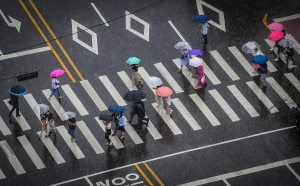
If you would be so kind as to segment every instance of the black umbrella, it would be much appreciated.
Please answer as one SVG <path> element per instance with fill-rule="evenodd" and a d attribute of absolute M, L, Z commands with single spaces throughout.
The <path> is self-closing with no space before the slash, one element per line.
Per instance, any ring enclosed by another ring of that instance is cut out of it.
<path fill-rule="evenodd" d="M 113 121 L 113 117 L 112 119 L 111 115 L 106 114 L 102 114 L 99 116 L 99 120 L 108 121 L 106 122 Z"/>
<path fill-rule="evenodd" d="M 22 96 L 26 94 L 27 93 L 27 89 L 24 87 L 20 85 L 16 85 L 12 87 L 11 87 L 9 91 L 10 94 L 17 96 Z"/>
<path fill-rule="evenodd" d="M 125 100 L 129 102 L 134 101 L 142 100 L 143 99 L 146 97 L 146 94 L 141 91 L 137 90 L 134 90 L 127 92 L 124 97 Z"/>

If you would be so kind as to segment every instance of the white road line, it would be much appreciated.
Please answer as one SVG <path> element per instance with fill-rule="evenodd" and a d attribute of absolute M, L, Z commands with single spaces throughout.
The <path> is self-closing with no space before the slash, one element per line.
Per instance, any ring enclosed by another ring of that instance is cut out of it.
<path fill-rule="evenodd" d="M 124 146 L 117 136 L 114 136 L 110 135 L 109 137 L 111 141 L 115 147 L 117 149 L 124 148 Z M 98 117 L 95 117 L 95 119 L 104 132 L 105 132 L 105 126 L 101 120 L 100 121 Z M 112 134 L 113 133 L 113 129 L 111 129 Z M 106 141 L 104 138 L 102 139 Z M 112 124 L 113 126 L 113 123 Z"/>
<path fill-rule="evenodd" d="M 278 94 L 291 109 L 294 107 L 297 107 L 297 105 L 291 98 L 283 89 L 275 80 L 273 77 L 269 77 L 265 79 L 267 80 L 267 81 L 270 85 Z"/>
<path fill-rule="evenodd" d="M 257 96 L 267 108 L 271 113 L 279 112 L 278 110 L 273 104 L 262 91 L 255 83 L 256 82 L 250 81 L 245 83 L 250 87 L 250 88 Z"/>
<path fill-rule="evenodd" d="M 183 37 L 176 28 L 170 20 L 168 22 L 170 25 L 174 30 L 180 38 L 182 41 L 186 41 L 185 40 Z"/>
<path fill-rule="evenodd" d="M 21 112 L 18 113 L 22 116 L 16 117 L 16 110 L 15 110 L 12 115 L 13 115 L 16 120 L 24 132 L 25 131 L 31 129 L 31 128 L 23 116 Z M 12 106 L 7 102 L 11 99 L 5 99 L 7 100 L 3 100 L 6 105 L 10 111 L 12 108 Z"/>
<path fill-rule="evenodd" d="M 191 87 L 195 87 L 196 83 L 197 83 L 197 79 L 195 78 L 190 77 L 192 76 L 192 74 L 185 65 L 184 67 L 183 65 L 182 72 L 182 73 L 190 83 L 193 86 Z M 180 61 L 179 57 L 178 59 L 173 59 L 173 61 L 178 68 L 179 69 L 181 68 Z M 206 69 L 205 72 L 206 74 Z M 201 87 L 197 88 L 198 89 Z"/>
<path fill-rule="evenodd" d="M 106 21 L 105 19 L 97 8 L 94 4 L 95 3 L 91 3 L 91 4 L 96 12 L 102 20 L 103 22 L 103 24 L 104 22 L 106 26 L 110 26 L 109 25 Z"/>
<path fill-rule="evenodd" d="M 250 115 L 252 117 L 256 117 L 260 115 L 258 113 L 248 101 L 237 88 L 235 85 L 230 85 L 232 86 L 227 86 L 228 88 L 231 92 L 241 104 Z"/>
<path fill-rule="evenodd" d="M 190 113 L 185 107 L 182 103 L 178 98 L 174 98 L 173 100 L 172 98 L 172 102 L 176 108 L 177 108 L 180 113 L 185 119 L 195 132 L 195 130 L 200 130 L 201 128 L 199 124 L 197 122 L 192 116 Z"/>
<path fill-rule="evenodd" d="M 64 127 L 66 126 L 59 126 L 55 128 L 57 129 L 64 140 L 77 159 L 81 159 L 86 157 L 84 155 L 77 145 L 76 142 L 72 142 L 71 140 L 71 136 L 68 133 L 66 128 Z"/>
<path fill-rule="evenodd" d="M 207 106 L 197 94 L 192 94 L 188 96 L 192 97 L 191 98 L 199 108 L 201 111 L 203 113 L 213 126 L 216 126 L 221 124 L 218 120 L 210 110 Z"/>
<path fill-rule="evenodd" d="M 162 63 L 158 63 L 154 64 L 154 65 L 161 74 L 166 80 L 168 83 L 176 93 L 179 93 L 184 92 L 182 88 L 181 88 L 177 82 L 171 75 L 167 69 L 166 69 Z"/>
<path fill-rule="evenodd" d="M 94 150 L 96 153 L 97 154 L 103 153 L 104 151 L 102 147 L 100 145 L 97 140 L 87 126 L 84 122 L 85 121 L 77 121 L 77 123 L 76 123 L 78 127 L 81 131 Z"/>
<path fill-rule="evenodd" d="M 4 136 L 12 134 L 10 130 L 7 126 L 5 122 L 4 121 L 0 115 L 0 130 Z"/>
<path fill-rule="evenodd" d="M 62 114 L 66 112 L 64 110 L 58 101 L 57 100 L 55 96 L 53 96 L 50 101 L 50 103 L 56 112 L 63 121 L 62 116 Z M 46 89 L 42 91 L 46 98 L 48 99 L 51 93 L 51 90 L 50 89 Z"/>
<path fill-rule="evenodd" d="M 138 70 L 138 72 L 143 79 L 144 81 L 143 82 L 144 86 L 146 83 L 150 89 L 150 91 L 151 89 L 153 93 L 156 94 L 156 89 L 153 89 L 153 86 L 148 85 L 145 80 L 149 78 L 150 76 L 149 75 L 143 67 L 139 67 Z"/>
<path fill-rule="evenodd" d="M 81 84 L 85 90 L 91 98 L 96 105 L 100 111 L 104 111 L 108 109 L 102 100 L 98 95 L 94 89 L 91 85 L 88 80 L 87 80 L 80 81 Z"/>
<path fill-rule="evenodd" d="M 38 104 L 32 95 L 32 94 L 29 93 L 29 94 L 24 95 L 24 97 L 27 102 L 33 111 L 35 113 L 34 110 L 34 108 L 37 104 L 38 106 Z M 40 116 L 37 114 L 34 115 L 36 115 L 39 120 L 40 120 Z M 41 121 L 40 124 L 42 124 Z"/>
<path fill-rule="evenodd" d="M 127 105 L 123 98 L 122 97 L 118 92 L 114 86 L 107 77 L 106 75 L 102 76 L 99 76 L 100 81 L 101 81 L 111 95 L 115 101 L 118 105 L 123 106 Z"/>
<path fill-rule="evenodd" d="M 290 82 L 294 85 L 296 89 L 300 92 L 300 83 L 298 79 L 291 73 L 286 73 L 284 74 Z"/>
<path fill-rule="evenodd" d="M 293 43 L 293 47 L 298 53 L 299 55 L 300 53 L 300 45 L 296 39 L 290 34 L 286 34 L 285 38 L 291 40 Z"/>
<path fill-rule="evenodd" d="M 41 140 L 45 146 L 52 156 L 54 160 L 55 160 L 57 164 L 61 164 L 66 162 L 65 161 L 64 159 L 59 152 L 49 137 L 47 138 L 45 138 L 46 133 L 43 133 L 40 139 L 41 139 Z M 40 133 L 40 132 L 39 130 L 37 133 L 38 137 Z"/>
<path fill-rule="evenodd" d="M 241 79 L 238 76 L 233 70 L 227 63 L 224 59 L 218 52 L 219 51 L 213 50 L 215 51 L 209 51 L 210 53 L 217 62 L 228 75 L 233 81 Z"/>
<path fill-rule="evenodd" d="M 20 163 L 18 159 L 8 144 L 5 140 L 1 141 L 0 140 L 0 145 L 4 153 L 7 157 L 17 174 L 21 174 L 26 173 L 24 169 Z"/>
<path fill-rule="evenodd" d="M 62 85 L 61 87 L 64 91 L 65 93 L 73 104 L 74 106 L 80 114 L 82 116 L 87 115 L 89 114 L 87 110 L 85 108 L 81 102 L 75 94 L 71 88 L 67 83 L 66 85 Z"/>
<path fill-rule="evenodd" d="M 233 47 L 228 47 L 228 48 L 240 64 L 241 64 L 251 77 L 259 75 L 258 74 L 253 68 L 250 64 L 250 62 L 248 62 L 235 46 L 231 46 Z"/>
<path fill-rule="evenodd" d="M 270 61 L 269 59 L 267 63 L 269 72 L 277 72 L 278 71 L 275 67 Z M 265 55 L 260 51 L 258 51 L 262 54 L 260 55 Z"/>
<path fill-rule="evenodd" d="M 228 104 L 224 99 L 218 92 L 216 89 L 215 89 L 207 91 L 212 95 L 212 96 L 215 100 L 220 106 L 228 116 L 233 122 L 237 121 L 241 120 L 240 119 Z"/>
<path fill-rule="evenodd" d="M 222 179 L 223 181 L 226 185 L 227 186 L 231 186 L 229 183 L 226 179 Z"/>
<path fill-rule="evenodd" d="M 148 131 L 152 136 L 155 140 L 160 139 L 162 138 L 161 134 L 160 134 L 153 124 L 149 118 L 148 127 L 146 128 Z"/>
<path fill-rule="evenodd" d="M 143 143 L 142 139 L 140 137 L 130 124 L 127 122 L 126 123 L 127 119 L 125 117 L 124 123 L 125 121 L 125 125 L 124 127 L 126 131 L 126 134 L 127 134 L 131 137 L 135 144 L 139 144 Z M 126 135 L 124 136 L 126 137 Z"/>
<path fill-rule="evenodd" d="M 291 166 L 287 164 L 286 165 L 291 172 L 293 173 L 296 178 L 300 181 L 300 177 L 299 176 L 292 168 L 293 167 L 289 167 Z"/>
<path fill-rule="evenodd" d="M 47 47 L 36 48 L 38 49 L 33 49 L 25 51 L 8 54 L 4 54 L 3 56 L 3 53 L 0 57 L 0 60 L 3 60 L 12 58 L 19 57 L 23 56 L 37 53 L 52 50 L 48 47 L 50 46 L 45 46 Z"/>
<path fill-rule="evenodd" d="M 300 18 L 300 13 L 298 14 L 296 14 L 284 17 L 273 19 L 275 23 L 276 22 L 281 22 L 290 20 Z"/>
<path fill-rule="evenodd" d="M 161 117 L 173 133 L 175 135 L 182 134 L 182 132 L 175 123 L 170 117 L 171 116 L 166 117 L 165 114 L 166 113 L 165 109 L 162 108 L 162 109 L 157 108 L 156 105 L 157 105 L 156 103 L 152 103 L 152 105 L 156 111 Z"/>
<path fill-rule="evenodd" d="M 0 168 L 0 180 L 6 178 L 4 174 Z"/>
<path fill-rule="evenodd" d="M 149 42 L 149 27 L 150 29 L 149 23 L 148 23 L 145 21 L 136 16 L 129 12 L 125 10 L 126 20 L 125 22 L 126 24 L 125 28 L 129 31 L 138 36 L 144 39 Z M 143 25 L 144 25 L 144 27 L 143 34 L 139 32 L 134 29 L 131 28 L 131 19 L 132 19 L 138 22 Z"/>
<path fill-rule="evenodd" d="M 132 83 L 131 79 L 129 77 L 126 73 L 125 71 L 121 71 L 116 73 L 118 74 L 120 78 L 127 87 L 129 87 L 129 90 L 139 90 L 135 87 L 137 86 L 131 87 L 130 86 Z"/>
<path fill-rule="evenodd" d="M 18 137 L 17 137 L 19 141 L 27 153 L 28 155 L 31 159 L 37 168 L 38 169 L 46 168 L 44 164 L 32 146 L 28 140 L 25 135 L 23 135 Z"/>

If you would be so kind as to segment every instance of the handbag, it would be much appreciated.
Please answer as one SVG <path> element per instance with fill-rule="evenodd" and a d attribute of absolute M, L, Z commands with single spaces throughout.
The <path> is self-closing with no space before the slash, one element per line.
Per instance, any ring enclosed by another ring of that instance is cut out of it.
<path fill-rule="evenodd" d="M 206 80 L 205 76 L 202 76 L 201 81 L 201 83 L 204 83 Z"/>
<path fill-rule="evenodd" d="M 257 64 L 252 63 L 253 70 L 254 68 L 255 70 L 259 68 L 261 67 L 259 66 L 261 65 Z"/>

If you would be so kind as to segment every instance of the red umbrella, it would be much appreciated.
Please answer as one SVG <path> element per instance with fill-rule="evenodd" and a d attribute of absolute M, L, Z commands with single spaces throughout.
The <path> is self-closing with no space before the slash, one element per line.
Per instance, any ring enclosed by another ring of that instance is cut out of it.
<path fill-rule="evenodd" d="M 284 27 L 281 23 L 276 22 L 274 22 L 268 25 L 270 29 L 271 28 L 273 30 L 281 31 L 286 29 Z"/>
<path fill-rule="evenodd" d="M 281 39 L 282 37 L 283 39 L 284 33 L 280 31 L 273 31 L 268 37 L 269 40 L 272 41 L 276 41 Z"/>
<path fill-rule="evenodd" d="M 171 90 L 169 87 L 163 86 L 161 87 L 156 89 L 156 94 L 161 97 L 167 97 L 173 94 L 172 88 Z"/>
<path fill-rule="evenodd" d="M 64 74 L 66 72 L 64 70 L 58 69 L 56 70 L 55 70 L 50 73 L 50 77 L 58 77 Z"/>

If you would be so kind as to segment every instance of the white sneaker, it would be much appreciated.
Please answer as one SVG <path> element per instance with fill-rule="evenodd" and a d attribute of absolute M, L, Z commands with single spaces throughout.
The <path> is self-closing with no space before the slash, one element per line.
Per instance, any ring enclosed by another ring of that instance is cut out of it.
<path fill-rule="evenodd" d="M 271 48 L 270 51 L 273 51 L 274 49 L 275 48 Z"/>
<path fill-rule="evenodd" d="M 74 138 L 70 141 L 75 142 L 77 140 Z"/>
<path fill-rule="evenodd" d="M 169 117 L 171 115 L 167 115 L 166 113 L 165 117 Z"/>
<path fill-rule="evenodd" d="M 174 111 L 172 110 L 170 110 L 169 113 L 170 114 Z"/>
<path fill-rule="evenodd" d="M 105 143 L 105 145 L 110 146 L 112 145 L 112 142 L 108 143 Z"/>
<path fill-rule="evenodd" d="M 275 58 L 274 61 L 279 61 L 279 58 Z"/>
<path fill-rule="evenodd" d="M 162 105 L 158 104 L 156 107 L 160 109 L 162 108 Z"/>

